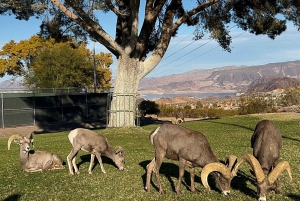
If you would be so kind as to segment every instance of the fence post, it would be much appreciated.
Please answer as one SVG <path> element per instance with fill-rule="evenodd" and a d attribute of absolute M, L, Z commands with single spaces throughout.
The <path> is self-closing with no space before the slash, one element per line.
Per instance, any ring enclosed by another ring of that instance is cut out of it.
<path fill-rule="evenodd" d="M 5 128 L 4 119 L 4 102 L 3 97 L 3 93 L 1 90 L 1 102 L 2 116 L 2 128 Z"/>
<path fill-rule="evenodd" d="M 34 123 L 33 121 L 34 125 L 36 125 L 36 103 L 35 105 L 36 99 L 35 101 L 36 97 L 35 99 L 35 93 L 36 92 L 32 91 L 33 97 L 33 119 Z"/>

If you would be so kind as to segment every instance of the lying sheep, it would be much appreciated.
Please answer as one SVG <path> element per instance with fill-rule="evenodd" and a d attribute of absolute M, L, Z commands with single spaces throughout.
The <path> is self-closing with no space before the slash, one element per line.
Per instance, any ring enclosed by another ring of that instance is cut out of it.
<path fill-rule="evenodd" d="M 259 201 L 265 201 L 267 194 L 270 189 L 274 189 L 276 193 L 280 193 L 280 189 L 278 181 L 278 178 L 283 171 L 286 170 L 292 180 L 290 167 L 288 162 L 284 161 L 279 163 L 280 154 L 280 150 L 282 146 L 282 137 L 280 131 L 276 127 L 272 121 L 266 120 L 261 120 L 256 126 L 253 134 L 251 138 L 251 146 L 253 149 L 253 156 L 248 154 L 247 154 L 240 159 L 237 165 L 237 167 L 242 163 L 246 161 L 250 164 L 253 170 L 257 180 L 257 195 Z"/>
<path fill-rule="evenodd" d="M 73 166 L 75 170 L 75 173 L 79 174 L 80 173 L 75 161 L 76 160 L 76 156 L 79 150 L 83 150 L 83 151 L 91 153 L 90 165 L 88 170 L 89 174 L 92 174 L 92 169 L 94 162 L 95 155 L 99 162 L 102 172 L 106 173 L 102 163 L 101 155 L 105 156 L 113 160 L 119 169 L 120 170 L 124 170 L 125 153 L 122 147 L 118 147 L 116 151 L 109 145 L 107 139 L 102 135 L 96 133 L 90 130 L 81 128 L 78 128 L 71 131 L 68 136 L 70 143 L 72 144 L 73 148 L 69 155 L 67 156 L 67 160 L 69 168 L 70 174 L 74 175 Z"/>
<path fill-rule="evenodd" d="M 207 180 L 207 176 L 212 173 L 223 194 L 228 195 L 230 192 L 230 184 L 232 179 L 237 173 L 232 171 L 237 157 L 232 156 L 228 158 L 229 164 L 227 166 L 219 162 L 215 155 L 214 155 L 206 138 L 202 133 L 188 129 L 179 125 L 169 124 L 163 124 L 153 131 L 150 135 L 150 139 L 155 149 L 155 157 L 147 166 L 147 175 L 145 189 L 150 193 L 150 183 L 152 171 L 156 174 L 156 180 L 158 184 L 160 194 L 166 194 L 161 184 L 159 176 L 159 170 L 164 157 L 170 159 L 179 161 L 179 176 L 176 188 L 176 193 L 180 195 L 180 187 L 184 173 L 184 168 L 186 164 L 190 167 L 191 183 L 191 191 L 196 192 L 194 181 L 195 173 L 195 167 L 204 167 L 201 174 L 202 182 L 206 189 L 210 190 Z"/>
<path fill-rule="evenodd" d="M 63 165 L 63 161 L 61 157 L 56 154 L 51 153 L 43 151 L 39 151 L 31 150 L 30 148 L 30 144 L 32 144 L 34 140 L 33 138 L 32 140 L 32 134 L 28 137 L 22 136 L 18 134 L 17 134 L 10 136 L 10 137 L 8 141 L 8 150 L 10 150 L 10 145 L 13 140 L 16 144 L 20 145 L 20 161 L 22 169 L 27 172 L 34 172 L 46 170 L 62 169 L 66 168 Z"/>

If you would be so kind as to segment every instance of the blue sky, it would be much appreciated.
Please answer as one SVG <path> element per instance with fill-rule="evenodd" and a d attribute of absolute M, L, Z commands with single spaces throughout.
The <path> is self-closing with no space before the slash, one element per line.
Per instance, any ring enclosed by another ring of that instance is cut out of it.
<path fill-rule="evenodd" d="M 257 36 L 241 30 L 235 27 L 230 30 L 233 40 L 231 47 L 232 49 L 231 53 L 224 51 L 214 40 L 210 40 L 206 35 L 203 40 L 196 41 L 192 40 L 194 28 L 182 27 L 179 31 L 178 37 L 173 38 L 166 54 L 161 62 L 147 77 L 160 77 L 166 75 L 183 73 L 195 69 L 209 69 L 227 66 L 256 65 L 260 65 L 270 63 L 300 60 L 300 32 L 290 22 L 286 31 L 274 40 L 269 39 L 267 36 Z M 0 16 L 1 29 L 0 34 L 0 48 L 10 40 L 18 41 L 28 39 L 33 35 L 39 32 L 40 20 L 32 18 L 28 21 L 21 21 L 17 20 L 12 16 Z M 103 27 L 108 33 L 114 36 L 114 26 L 111 25 L 115 23 L 114 18 L 108 14 L 104 18 L 100 18 L 100 23 L 104 22 Z M 96 53 L 101 52 L 109 53 L 105 47 L 96 42 L 95 47 Z M 116 59 L 111 67 L 114 76 L 116 73 Z M 0 79 L 2 81 L 10 78 L 6 76 Z M 92 43 L 87 46 L 91 49 L 94 47 Z"/>

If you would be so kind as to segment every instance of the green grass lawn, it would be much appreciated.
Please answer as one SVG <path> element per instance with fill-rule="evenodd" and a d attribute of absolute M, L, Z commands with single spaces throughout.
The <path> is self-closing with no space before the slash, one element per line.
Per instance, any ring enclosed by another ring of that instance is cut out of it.
<path fill-rule="evenodd" d="M 0 156 L 1 160 L 0 171 L 0 200 L 24 200 L 29 201 L 80 200 L 148 200 L 203 200 L 208 201 L 225 200 L 240 201 L 256 200 L 255 178 L 249 172 L 250 166 L 246 163 L 241 165 L 237 176 L 232 181 L 232 190 L 229 196 L 222 195 L 216 186 L 213 179 L 209 176 L 209 182 L 212 189 L 209 193 L 204 188 L 200 179 L 201 168 L 196 168 L 196 187 L 199 191 L 198 195 L 189 192 L 189 169 L 186 168 L 184 181 L 181 187 L 182 195 L 176 195 L 175 191 L 178 175 L 178 166 L 176 161 L 165 159 L 161 167 L 160 173 L 163 186 L 166 191 L 166 195 L 159 195 L 157 187 L 155 177 L 152 177 L 151 192 L 147 194 L 144 189 L 145 179 L 145 167 L 154 158 L 154 149 L 149 140 L 149 133 L 159 125 L 148 125 L 140 128 L 122 129 L 112 129 L 94 130 L 98 133 L 102 133 L 113 147 L 120 145 L 126 150 L 126 162 L 124 171 L 119 171 L 110 159 L 103 157 L 104 167 L 107 173 L 103 175 L 98 164 L 94 167 L 92 175 L 87 173 L 90 157 L 88 153 L 80 151 L 76 161 L 82 174 L 71 176 L 66 165 L 66 169 L 31 173 L 26 173 L 21 169 L 19 161 L 19 146 L 13 143 L 9 152 L 7 148 L 7 138 L 0 140 Z M 207 138 L 215 154 L 220 160 L 224 160 L 227 155 L 233 154 L 239 157 L 247 153 L 252 153 L 250 146 L 250 138 L 257 122 L 262 119 L 271 119 L 283 134 L 283 147 L 281 151 L 281 161 L 286 160 L 290 162 L 292 171 L 293 181 L 290 180 L 286 171 L 279 177 L 282 190 L 282 194 L 277 195 L 273 191 L 268 194 L 268 200 L 300 200 L 300 160 L 299 156 L 300 150 L 300 119 L 286 114 L 270 114 L 266 115 L 256 115 L 229 117 L 218 119 L 187 122 L 182 125 L 191 129 L 201 131 Z M 58 153 L 65 161 L 72 147 L 67 138 L 68 132 L 35 135 L 35 149 Z"/>

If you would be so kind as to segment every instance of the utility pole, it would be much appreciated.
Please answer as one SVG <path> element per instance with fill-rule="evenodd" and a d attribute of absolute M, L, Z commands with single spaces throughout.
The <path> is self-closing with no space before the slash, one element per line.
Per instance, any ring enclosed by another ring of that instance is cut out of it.
<path fill-rule="evenodd" d="M 93 53 L 94 67 L 94 93 L 98 92 L 97 91 L 97 86 L 96 79 L 97 81 L 96 77 L 97 79 L 96 70 L 96 66 L 95 51 L 95 38 L 93 41 L 94 45 L 93 43 Z"/>
<path fill-rule="evenodd" d="M 96 66 L 95 51 L 95 41 L 96 41 L 94 37 L 93 40 L 93 56 L 94 70 L 94 93 L 98 92 L 97 91 L 97 79 L 96 70 Z M 95 19 L 95 15 L 93 10 L 93 22 Z"/>

